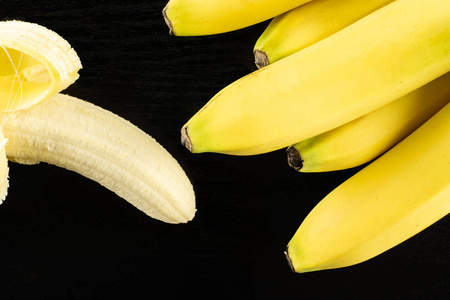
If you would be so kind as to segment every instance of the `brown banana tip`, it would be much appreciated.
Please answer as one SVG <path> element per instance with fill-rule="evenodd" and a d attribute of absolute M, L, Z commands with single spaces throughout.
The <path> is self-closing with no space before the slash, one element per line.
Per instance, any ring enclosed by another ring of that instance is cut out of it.
<path fill-rule="evenodd" d="M 292 271 L 292 272 L 296 273 L 296 272 L 292 263 L 292 261 L 290 257 L 289 256 L 288 251 L 288 247 L 286 247 L 286 251 L 285 249 L 284 253 L 287 260 L 288 264 L 290 267 Z"/>
<path fill-rule="evenodd" d="M 255 65 L 260 69 L 268 65 L 269 65 L 269 60 L 267 54 L 260 50 L 256 49 L 252 52 L 254 53 L 255 61 Z"/>
<path fill-rule="evenodd" d="M 185 146 L 191 153 L 192 151 L 192 145 L 191 141 L 187 132 L 187 127 L 183 127 L 181 130 L 181 144 Z"/>
<path fill-rule="evenodd" d="M 167 25 L 169 29 L 169 35 L 173 35 L 173 27 L 171 22 L 167 15 L 167 7 L 165 7 L 162 12 L 165 22 Z"/>
<path fill-rule="evenodd" d="M 287 155 L 287 159 L 289 166 L 296 170 L 296 171 L 300 171 L 302 169 L 303 165 L 303 161 L 299 152 L 296 148 L 292 147 L 288 147 L 286 151 Z"/>

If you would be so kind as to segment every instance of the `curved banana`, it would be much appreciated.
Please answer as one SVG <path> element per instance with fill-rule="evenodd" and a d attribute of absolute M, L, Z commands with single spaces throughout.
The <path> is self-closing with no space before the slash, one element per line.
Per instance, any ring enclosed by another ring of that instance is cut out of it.
<path fill-rule="evenodd" d="M 19 21 L 6 21 L 0 23 L 0 111 L 8 111 L 27 108 L 61 91 L 78 79 L 78 72 L 82 66 L 78 56 L 67 41 L 51 30 L 37 24 Z"/>
<path fill-rule="evenodd" d="M 245 0 L 247 1 L 235 0 L 170 0 L 163 10 L 163 16 L 169 28 L 169 33 L 178 36 L 193 36 L 217 34 L 232 31 L 253 25 L 269 19 L 312 0 L 281 0 L 274 3 L 273 0 Z"/>
<path fill-rule="evenodd" d="M 182 142 L 192 153 L 215 152 L 238 155 L 253 155 L 280 149 L 335 128 L 385 105 L 450 71 L 450 2 L 438 0 L 423 1 L 419 0 L 396 0 L 327 38 L 274 64 L 254 72 L 234 82 L 219 92 L 181 128 Z"/>
<path fill-rule="evenodd" d="M 321 172 L 345 169 L 355 167 L 368 162 L 385 152 L 412 132 L 443 107 L 450 102 L 450 72 L 439 78 L 387 105 L 357 119 L 332 130 L 295 144 L 287 149 L 287 159 L 290 166 L 300 172 Z"/>
<path fill-rule="evenodd" d="M 258 68 L 264 67 L 311 45 L 327 37 L 351 24 L 394 0 L 315 0 L 276 17 L 272 20 L 257 41 L 254 47 L 255 63 Z"/>
<path fill-rule="evenodd" d="M 4 121 L 3 132 L 7 140 L 6 147 L 6 156 L 13 161 L 41 161 L 74 171 L 101 184 L 129 202 L 150 216 L 168 223 L 183 223 L 193 219 L 195 212 L 195 200 L 192 186 L 182 168 L 167 151 L 151 137 L 129 122 L 110 112 L 85 101 L 66 95 L 58 94 L 39 104 L 27 109 L 9 113 Z"/>
<path fill-rule="evenodd" d="M 448 167 L 450 163 L 450 103 L 417 130 L 389 151 L 328 194 L 307 216 L 288 244 L 286 254 L 291 266 L 295 272 L 306 272 L 350 266 L 370 259 L 397 245 L 426 228 L 445 216 L 450 212 L 450 173 Z"/>

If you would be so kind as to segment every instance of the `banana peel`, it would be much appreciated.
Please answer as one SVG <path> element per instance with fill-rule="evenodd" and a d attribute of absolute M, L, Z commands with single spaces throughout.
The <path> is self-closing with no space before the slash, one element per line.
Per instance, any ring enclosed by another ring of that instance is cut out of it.
<path fill-rule="evenodd" d="M 34 23 L 17 21 L 0 22 L 0 62 L 2 67 L 0 73 L 0 111 L 11 111 L 30 107 L 52 96 L 65 89 L 79 78 L 78 71 L 83 67 L 77 54 L 67 41 L 53 31 Z"/>

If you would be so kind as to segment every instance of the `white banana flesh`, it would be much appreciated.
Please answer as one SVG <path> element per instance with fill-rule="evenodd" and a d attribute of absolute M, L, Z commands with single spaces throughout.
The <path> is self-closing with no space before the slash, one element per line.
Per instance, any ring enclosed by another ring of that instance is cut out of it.
<path fill-rule="evenodd" d="M 0 204 L 5 200 L 7 193 L 8 188 L 9 186 L 9 182 L 8 178 L 9 172 L 8 162 L 5 151 L 5 145 L 7 141 L 3 136 L 3 135 L 0 131 Z"/>
<path fill-rule="evenodd" d="M 193 219 L 195 213 L 195 198 L 193 188 L 185 173 L 175 159 L 158 143 L 154 139 L 131 123 L 110 112 L 85 101 L 66 95 L 58 94 L 30 108 L 9 113 L 3 117 L 3 133 L 6 139 L 6 155 L 10 160 L 18 162 L 35 162 L 40 161 L 61 167 L 78 173 L 99 183 L 117 194 L 151 217 L 169 223 L 184 223 Z"/>

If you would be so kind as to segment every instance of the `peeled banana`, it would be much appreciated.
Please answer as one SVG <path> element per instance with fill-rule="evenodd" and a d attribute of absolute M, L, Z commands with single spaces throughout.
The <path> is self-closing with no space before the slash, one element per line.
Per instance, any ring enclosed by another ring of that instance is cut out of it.
<path fill-rule="evenodd" d="M 177 161 L 158 143 L 150 136 L 129 122 L 110 112 L 80 99 L 59 93 L 77 79 L 81 63 L 76 53 L 67 42 L 55 33 L 39 25 L 25 22 L 12 21 L 0 23 L 0 191 L 1 200 L 6 196 L 8 184 L 8 169 L 7 158 L 12 161 L 25 164 L 44 162 L 74 171 L 101 184 L 129 202 L 149 216 L 168 223 L 184 223 L 191 220 L 195 214 L 195 197 L 192 185 Z"/>
<path fill-rule="evenodd" d="M 250 155 L 268 152 L 283 148 L 335 128 L 385 105 L 405 95 L 450 71 L 450 2 L 438 0 L 423 1 L 419 0 L 397 0 L 383 7 L 327 38 L 274 64 L 254 72 L 232 83 L 219 92 L 181 128 L 181 141 L 192 153 L 214 152 L 238 155 Z"/>
<path fill-rule="evenodd" d="M 417 130 L 389 151 L 342 184 L 325 197 L 307 216 L 288 244 L 286 254 L 289 262 L 295 272 L 306 272 L 350 266 L 367 260 L 395 246 L 421 231 L 448 214 L 450 210 L 450 173 L 448 167 L 450 163 L 450 103 Z"/>
<path fill-rule="evenodd" d="M 392 147 L 416 129 L 443 107 L 450 102 L 450 72 L 416 90 L 368 114 L 332 130 L 295 144 L 287 149 L 288 164 L 299 172 L 324 172 L 345 169 L 355 167 L 371 161 Z"/>
<path fill-rule="evenodd" d="M 315 0 L 276 17 L 272 20 L 257 41 L 254 48 L 255 62 L 258 68 L 264 67 L 311 45 L 327 37 L 351 24 L 394 0 Z"/>
<path fill-rule="evenodd" d="M 271 0 L 245 0 L 247 1 L 235 0 L 169 0 L 163 11 L 163 16 L 169 28 L 169 33 L 178 36 L 193 36 L 217 34 L 236 30 L 256 24 L 271 18 L 312 0 L 279 0 L 276 4 Z"/>
<path fill-rule="evenodd" d="M 4 121 L 3 132 L 7 141 L 5 148 L 7 157 L 12 161 L 41 161 L 76 172 L 99 183 L 117 194 L 150 216 L 168 223 L 183 223 L 193 219 L 195 212 L 195 202 L 193 188 L 183 170 L 171 155 L 151 137 L 127 121 L 110 112 L 85 101 L 66 95 L 58 94 L 31 108 L 9 113 Z"/>

